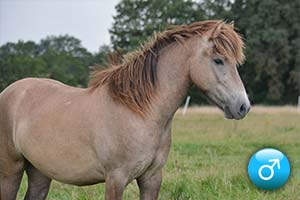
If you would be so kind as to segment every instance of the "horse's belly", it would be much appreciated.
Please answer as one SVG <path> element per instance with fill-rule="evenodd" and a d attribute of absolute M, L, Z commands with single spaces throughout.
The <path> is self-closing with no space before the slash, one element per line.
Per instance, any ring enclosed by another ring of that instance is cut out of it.
<path fill-rule="evenodd" d="M 58 137 L 58 136 L 51 138 L 51 140 L 39 137 L 31 137 L 32 135 L 28 134 L 24 134 L 27 136 L 19 138 L 19 147 L 21 152 L 27 160 L 44 174 L 49 177 L 58 181 L 70 184 L 81 185 L 86 185 L 93 184 L 104 181 L 104 172 L 100 162 L 93 150 L 92 145 L 85 144 L 71 138 L 68 140 L 61 140 L 62 137 Z"/>
<path fill-rule="evenodd" d="M 104 175 L 96 159 L 87 153 L 78 157 L 72 153 L 63 155 L 58 155 L 54 157 L 51 154 L 59 153 L 54 150 L 50 153 L 45 153 L 41 155 L 43 156 L 33 154 L 32 152 L 29 156 L 27 151 L 24 151 L 24 155 L 29 162 L 47 176 L 58 181 L 70 184 L 81 185 L 88 185 L 93 184 L 104 181 Z"/>
<path fill-rule="evenodd" d="M 40 170 L 45 172 L 44 174 L 52 179 L 57 180 L 57 181 L 69 184 L 77 185 L 79 186 L 90 185 L 102 182 L 105 180 L 103 174 L 102 174 L 98 172 L 94 169 L 92 168 L 89 170 L 84 170 L 72 171 L 74 172 L 70 174 L 66 174 L 65 172 L 66 171 L 61 168 L 57 169 L 59 170 L 55 172 L 51 171 L 46 167 L 42 167 Z"/>
<path fill-rule="evenodd" d="M 47 176 L 58 181 L 65 183 L 77 185 L 89 185 L 98 183 L 104 181 L 104 175 L 98 170 L 96 169 L 99 167 L 91 163 L 87 163 L 83 166 L 76 162 L 77 161 L 66 163 L 65 162 L 65 166 L 62 166 L 62 163 L 51 165 L 43 163 L 39 163 L 35 164 L 35 161 L 29 161 Z M 58 162 L 60 161 L 55 161 Z"/>

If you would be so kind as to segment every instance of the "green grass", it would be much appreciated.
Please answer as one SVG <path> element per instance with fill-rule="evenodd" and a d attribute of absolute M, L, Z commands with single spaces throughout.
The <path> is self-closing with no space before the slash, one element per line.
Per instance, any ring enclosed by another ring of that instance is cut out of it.
<path fill-rule="evenodd" d="M 300 114 L 293 112 L 258 113 L 254 112 L 250 113 L 246 119 L 241 121 L 235 121 L 225 120 L 221 114 L 213 114 L 205 113 L 191 112 L 183 117 L 180 113 L 176 115 L 173 125 L 172 143 L 172 147 L 163 173 L 164 177 L 159 199 L 164 200 L 177 200 L 220 199 L 252 199 L 271 199 L 300 199 Z M 276 191 L 268 192 L 257 189 L 249 180 L 247 174 L 247 163 L 249 158 L 255 151 L 265 147 L 271 147 L 280 149 L 287 154 L 291 163 L 292 170 L 290 178 L 286 185 L 282 188 Z M 100 184 L 87 187 L 77 187 L 63 184 L 53 181 L 48 200 L 90 200 L 103 199 L 104 193 L 104 184 Z M 126 200 L 138 199 L 139 192 L 135 182 L 129 185 L 126 190 L 124 196 Z M 24 177 L 18 199 L 24 195 L 26 187 L 26 177 Z"/>

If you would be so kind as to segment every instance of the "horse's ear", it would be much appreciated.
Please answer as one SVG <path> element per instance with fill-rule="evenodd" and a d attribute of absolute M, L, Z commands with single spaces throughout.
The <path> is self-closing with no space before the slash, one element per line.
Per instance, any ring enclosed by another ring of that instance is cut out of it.
<path fill-rule="evenodd" d="M 228 24 L 234 29 L 234 21 L 232 21 Z"/>
<path fill-rule="evenodd" d="M 213 29 L 211 33 L 211 38 L 214 39 L 212 38 L 217 38 L 220 33 L 222 27 L 224 23 L 223 21 L 221 21 L 217 22 L 217 23 Z"/>

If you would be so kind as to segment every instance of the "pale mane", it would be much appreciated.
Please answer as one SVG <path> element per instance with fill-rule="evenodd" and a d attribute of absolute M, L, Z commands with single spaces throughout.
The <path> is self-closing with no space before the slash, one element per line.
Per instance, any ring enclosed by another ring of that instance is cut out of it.
<path fill-rule="evenodd" d="M 201 36 L 210 31 L 212 31 L 212 35 L 210 39 L 214 45 L 214 52 L 240 65 L 244 59 L 243 49 L 244 45 L 240 35 L 234 30 L 233 26 L 222 21 L 213 20 L 211 21 L 206 21 L 196 22 L 190 25 L 174 26 L 162 32 L 156 33 L 154 35 L 150 40 L 140 47 L 138 51 L 132 52 L 125 55 L 120 59 L 120 57 L 111 62 L 110 66 L 106 69 L 96 69 L 91 72 L 89 87 L 96 88 L 104 84 L 108 85 L 110 93 L 113 99 L 125 105 L 133 111 L 143 116 L 149 109 L 151 101 L 155 94 L 157 83 L 157 63 L 160 49 L 174 42 L 182 43 L 185 40 L 196 35 Z M 217 30 L 218 28 L 218 34 L 213 37 L 213 32 Z"/>

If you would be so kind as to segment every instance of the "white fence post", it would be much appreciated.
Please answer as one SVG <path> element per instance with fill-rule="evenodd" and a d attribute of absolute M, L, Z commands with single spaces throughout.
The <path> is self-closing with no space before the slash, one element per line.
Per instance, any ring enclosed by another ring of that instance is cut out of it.
<path fill-rule="evenodd" d="M 190 96 L 187 96 L 186 100 L 182 113 L 182 115 L 185 115 L 190 101 Z"/>

